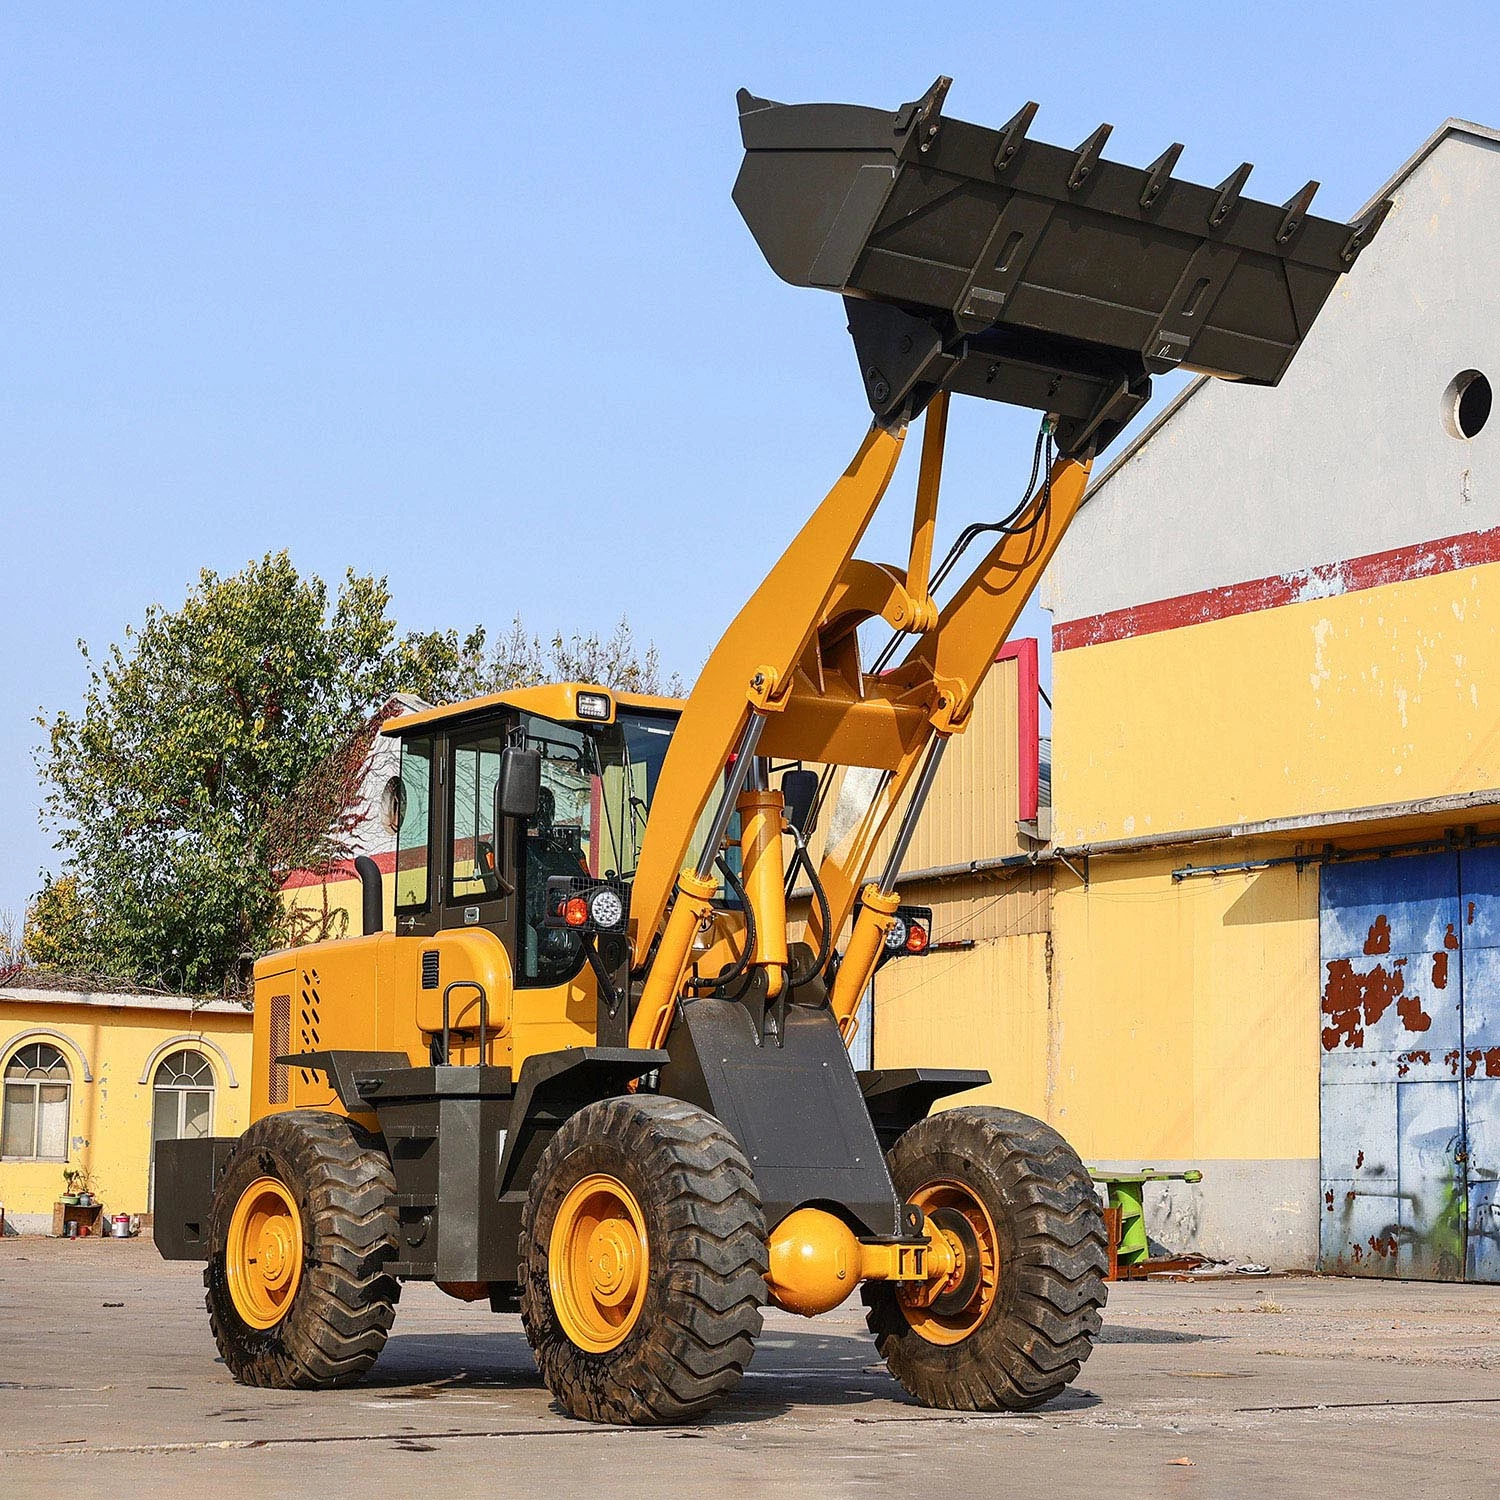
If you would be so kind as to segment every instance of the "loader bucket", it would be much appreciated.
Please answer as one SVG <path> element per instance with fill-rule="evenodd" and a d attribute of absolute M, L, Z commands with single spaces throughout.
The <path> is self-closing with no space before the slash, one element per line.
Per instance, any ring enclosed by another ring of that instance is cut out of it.
<path fill-rule="evenodd" d="M 1034 103 L 997 131 L 941 115 L 950 80 L 941 77 L 924 97 L 894 112 L 837 104 L 784 105 L 739 92 L 744 157 L 733 198 L 774 271 L 790 283 L 843 292 L 869 403 L 882 424 L 910 420 L 940 388 L 1054 413 L 1059 449 L 1073 455 L 1100 451 L 1145 403 L 1153 374 L 1181 368 L 1268 386 L 1278 383 L 1341 273 L 1351 266 L 1386 216 L 1388 201 L 1348 226 L 1309 214 L 1315 181 L 1280 207 L 1243 196 L 1248 162 L 1215 188 L 1172 176 L 1182 146 L 1173 145 L 1148 168 L 1131 167 L 1102 157 L 1108 124 L 1071 150 L 1029 139 Z"/>

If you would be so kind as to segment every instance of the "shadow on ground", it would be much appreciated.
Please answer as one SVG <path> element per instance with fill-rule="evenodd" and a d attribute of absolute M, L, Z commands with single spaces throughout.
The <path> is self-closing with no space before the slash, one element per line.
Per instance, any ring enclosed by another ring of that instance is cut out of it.
<path fill-rule="evenodd" d="M 851 1409 L 875 1403 L 901 1406 L 913 1417 L 954 1415 L 927 1411 L 911 1399 L 880 1363 L 868 1338 L 855 1337 L 786 1338 L 769 1329 L 742 1384 L 723 1404 L 688 1427 L 711 1427 L 772 1420 L 796 1408 Z M 465 1391 L 546 1391 L 523 1334 L 499 1330 L 493 1333 L 393 1334 L 373 1371 L 357 1388 L 380 1394 L 384 1400 L 422 1402 Z M 1039 1410 L 1054 1414 L 1097 1406 L 1100 1399 L 1088 1390 L 1071 1389 Z M 1188 1342 L 1197 1336 L 1163 1336 L 1158 1341 L 1144 1336 L 1133 1342 Z M 887 1411 L 881 1420 L 901 1420 L 904 1413 Z"/>

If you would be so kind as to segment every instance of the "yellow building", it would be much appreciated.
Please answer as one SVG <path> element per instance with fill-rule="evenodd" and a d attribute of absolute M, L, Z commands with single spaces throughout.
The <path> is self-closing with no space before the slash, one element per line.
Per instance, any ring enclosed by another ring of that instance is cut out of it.
<path fill-rule="evenodd" d="M 39 987 L 37 976 L 22 976 L 16 984 L 0 985 L 0 1198 L 7 1233 L 45 1233 L 52 1228 L 54 1207 L 65 1191 L 64 1172 L 79 1171 L 107 1213 L 149 1214 L 154 1141 L 183 1136 L 239 1134 L 248 1123 L 251 1063 L 251 1011 L 239 1002 L 147 993 L 102 993 Z"/>
<path fill-rule="evenodd" d="M 1258 391 L 1210 381 L 1192 385 L 1103 471 L 1049 573 L 1045 598 L 1054 615 L 1051 839 L 1029 871 L 994 837 L 992 808 L 973 839 L 982 866 L 961 885 L 939 867 L 962 862 L 965 838 L 954 834 L 902 883 L 906 898 L 934 900 L 936 933 L 974 938 L 976 948 L 882 971 L 874 1026 L 877 1065 L 974 1059 L 996 1075 L 995 1097 L 1054 1121 L 1093 1165 L 1203 1169 L 1202 1185 L 1171 1184 L 1148 1201 L 1148 1228 L 1172 1249 L 1361 1273 L 1500 1281 L 1500 570 L 1500 422 L 1490 422 L 1491 378 L 1500 378 L 1500 307 L 1493 296 L 1500 203 L 1500 133 L 1450 121 L 1374 196 L 1396 200 L 1380 239 L 1336 292 L 1280 388 Z M 978 741 L 953 750 L 955 790 L 991 779 L 1010 807 L 1012 769 Z M 952 798 L 932 810 L 939 830 L 963 815 Z"/>

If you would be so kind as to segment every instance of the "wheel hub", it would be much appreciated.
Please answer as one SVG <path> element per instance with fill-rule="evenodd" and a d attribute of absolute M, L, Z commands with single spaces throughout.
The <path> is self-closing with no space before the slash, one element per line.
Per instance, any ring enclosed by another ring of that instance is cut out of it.
<path fill-rule="evenodd" d="M 300 1210 L 289 1188 L 278 1179 L 266 1175 L 251 1182 L 242 1193 L 232 1213 L 226 1245 L 225 1266 L 231 1299 L 237 1313 L 248 1326 L 263 1330 L 271 1328 L 285 1316 L 299 1287 L 305 1246 Z"/>
<path fill-rule="evenodd" d="M 923 1210 L 933 1253 L 931 1259 L 940 1272 L 927 1282 L 902 1285 L 897 1299 L 908 1322 L 918 1334 L 934 1344 L 949 1345 L 963 1341 L 981 1326 L 993 1308 L 998 1294 L 1000 1261 L 998 1236 L 987 1207 L 973 1190 L 957 1181 L 937 1181 L 926 1185 L 911 1199 Z"/>
<path fill-rule="evenodd" d="M 607 1174 L 592 1174 L 573 1186 L 559 1207 L 549 1240 L 548 1275 L 553 1308 L 567 1337 L 580 1348 L 593 1353 L 606 1353 L 624 1341 L 638 1321 L 648 1285 L 649 1251 L 644 1214 L 634 1193 L 622 1181 Z"/>
<path fill-rule="evenodd" d="M 590 1236 L 588 1256 L 593 1276 L 593 1292 L 598 1301 L 607 1306 L 619 1306 L 633 1294 L 638 1280 L 639 1246 L 633 1226 L 626 1221 L 614 1219 L 601 1224 Z"/>
<path fill-rule="evenodd" d="M 263 1279 L 268 1287 L 281 1287 L 291 1274 L 290 1244 L 284 1221 L 279 1220 L 265 1225 L 260 1236 L 258 1261 Z"/>

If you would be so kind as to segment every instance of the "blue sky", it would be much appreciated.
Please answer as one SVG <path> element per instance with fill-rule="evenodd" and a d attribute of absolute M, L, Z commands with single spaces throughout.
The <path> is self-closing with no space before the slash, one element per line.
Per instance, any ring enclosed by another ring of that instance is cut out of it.
<path fill-rule="evenodd" d="M 995 126 L 1030 97 L 1042 102 L 1035 135 L 1069 145 L 1111 120 L 1110 157 L 1145 164 L 1174 139 L 1187 142 L 1179 174 L 1216 183 L 1245 158 L 1258 164 L 1247 191 L 1279 202 L 1316 175 L 1321 213 L 1346 219 L 1447 115 L 1500 125 L 1500 13 L 1493 4 L 1051 4 L 213 6 L 6 7 L 0 23 L 0 525 L 5 563 L 0 599 L 0 908 L 19 909 L 54 856 L 37 820 L 35 713 L 78 704 L 86 677 L 74 642 L 106 646 L 153 601 L 177 604 L 203 565 L 229 572 L 274 547 L 331 580 L 349 567 L 388 575 L 402 626 L 503 625 L 518 611 L 536 631 L 607 629 L 622 612 L 688 674 L 854 450 L 867 419 L 837 299 L 780 284 L 761 259 L 728 196 L 740 159 L 734 92 L 896 106 L 951 73 L 948 114 Z M 1012 499 L 1029 462 L 1033 416 L 968 402 L 952 419 L 944 534 Z M 898 524 L 874 541 L 874 554 L 902 552 Z"/>

